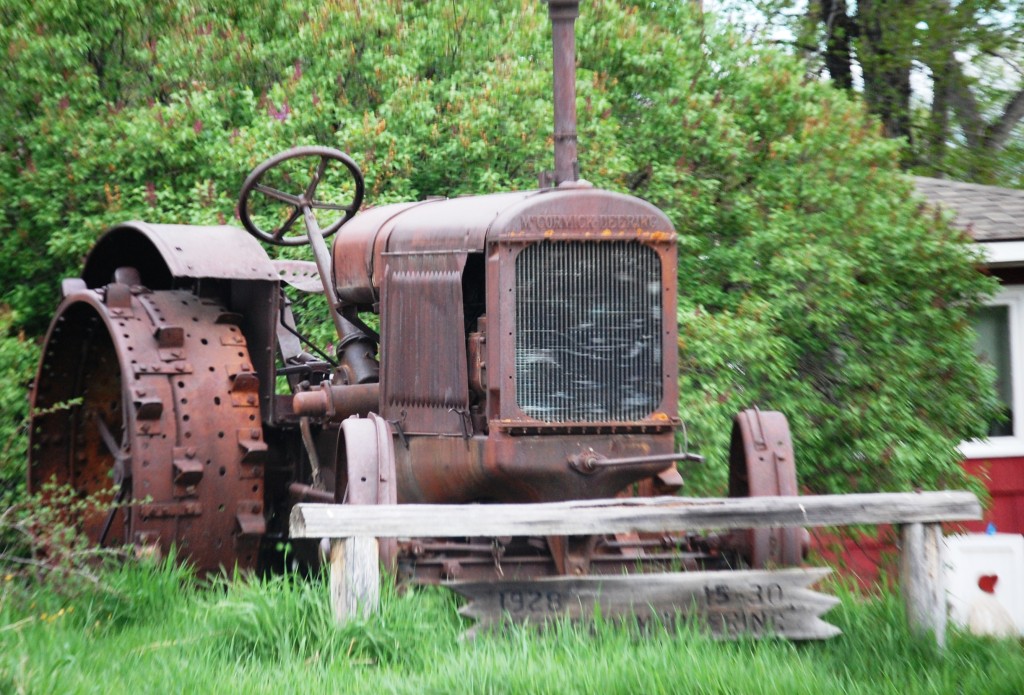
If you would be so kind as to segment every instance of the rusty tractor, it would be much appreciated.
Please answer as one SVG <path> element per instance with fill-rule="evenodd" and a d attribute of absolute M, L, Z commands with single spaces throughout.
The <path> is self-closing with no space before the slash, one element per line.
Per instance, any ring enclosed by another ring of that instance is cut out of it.
<path fill-rule="evenodd" d="M 133 545 L 177 552 L 203 571 L 266 566 L 287 534 L 288 510 L 299 501 L 363 504 L 531 502 L 675 493 L 683 483 L 676 462 L 700 457 L 677 450 L 676 240 L 672 224 L 663 212 L 643 200 L 596 188 L 577 178 L 573 28 L 578 2 L 551 0 L 555 63 L 555 185 L 535 190 L 388 205 L 361 210 L 365 185 L 357 164 L 341 151 L 318 146 L 292 149 L 260 163 L 242 185 L 238 211 L 244 229 L 126 222 L 109 230 L 89 253 L 80 278 L 65 280 L 34 384 L 28 479 L 31 490 L 53 480 L 87 494 L 113 489 L 116 504 L 83 520 L 85 533 L 99 545 Z M 800 530 L 784 529 L 715 535 L 447 539 L 382 542 L 384 564 L 415 580 L 619 572 L 624 568 L 757 566 L 799 563 L 805 542 Z M 748 410 L 736 416 L 730 462 L 731 496 L 798 494 L 787 420 L 777 413 Z M 292 309 L 301 293 L 322 293 L 336 336 L 331 350 L 320 350 L 299 332 Z M 275 245 L 311 247 L 313 261 L 272 260 L 257 240 Z"/>

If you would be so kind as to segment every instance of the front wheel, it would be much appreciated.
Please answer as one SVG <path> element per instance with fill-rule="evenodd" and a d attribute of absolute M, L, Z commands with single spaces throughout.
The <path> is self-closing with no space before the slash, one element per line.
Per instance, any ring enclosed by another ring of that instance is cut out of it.
<path fill-rule="evenodd" d="M 344 468 L 346 475 L 335 495 L 345 504 L 367 505 L 378 504 L 397 504 L 396 462 L 393 437 L 389 423 L 383 418 L 371 412 L 366 418 L 353 416 L 342 421 L 338 451 L 345 457 Z M 379 543 L 381 564 L 390 571 L 395 571 L 397 564 L 397 541 L 393 538 L 380 538 Z"/>
<path fill-rule="evenodd" d="M 730 448 L 729 497 L 794 496 L 799 495 L 798 489 L 793 446 L 787 419 L 782 413 L 749 409 L 739 413 L 734 420 Z M 806 530 L 797 527 L 775 529 L 767 528 L 751 529 L 743 533 L 740 555 L 752 568 L 762 569 L 768 566 L 798 566 L 805 555 L 808 544 Z"/>

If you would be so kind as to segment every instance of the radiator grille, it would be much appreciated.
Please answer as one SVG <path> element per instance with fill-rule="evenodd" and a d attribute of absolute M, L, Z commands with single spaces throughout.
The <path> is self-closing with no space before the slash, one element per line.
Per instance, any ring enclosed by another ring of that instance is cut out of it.
<path fill-rule="evenodd" d="M 516 258 L 515 335 L 516 404 L 531 417 L 549 423 L 628 421 L 642 420 L 660 404 L 663 395 L 661 374 L 662 297 L 661 268 L 658 255 L 652 248 L 636 242 L 602 242 L 552 241 L 526 247 Z"/>

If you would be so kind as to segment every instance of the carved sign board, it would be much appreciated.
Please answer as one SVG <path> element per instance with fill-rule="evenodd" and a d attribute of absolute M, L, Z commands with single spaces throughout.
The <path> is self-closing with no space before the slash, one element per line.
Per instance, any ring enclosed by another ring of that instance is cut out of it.
<path fill-rule="evenodd" d="M 837 598 L 813 591 L 807 588 L 832 572 L 829 568 L 795 569 L 773 571 L 740 571 L 694 572 L 616 576 L 560 577 L 521 581 L 481 582 L 452 582 L 445 585 L 470 600 L 459 612 L 478 621 L 469 634 L 491 629 L 505 622 L 537 624 L 559 619 L 586 620 L 598 615 L 607 620 L 635 622 L 641 629 L 657 624 L 671 628 L 679 618 L 692 621 L 709 634 L 724 639 L 776 636 L 796 640 L 828 639 L 842 632 L 836 627 L 818 618 L 839 602 Z"/>

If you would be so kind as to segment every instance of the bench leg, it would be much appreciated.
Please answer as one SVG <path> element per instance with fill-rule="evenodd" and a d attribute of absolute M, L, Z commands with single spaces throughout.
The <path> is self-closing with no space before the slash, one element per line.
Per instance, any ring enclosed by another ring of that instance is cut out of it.
<path fill-rule="evenodd" d="M 331 544 L 330 565 L 330 600 L 337 622 L 342 623 L 353 617 L 365 617 L 377 611 L 379 603 L 380 589 L 380 572 L 377 539 L 372 537 L 353 537 L 333 540 Z"/>
<path fill-rule="evenodd" d="M 909 624 L 912 631 L 918 634 L 932 633 L 940 650 L 944 647 L 947 621 L 945 588 L 943 581 L 943 538 L 940 524 L 909 523 L 901 527 L 900 583 Z"/>

